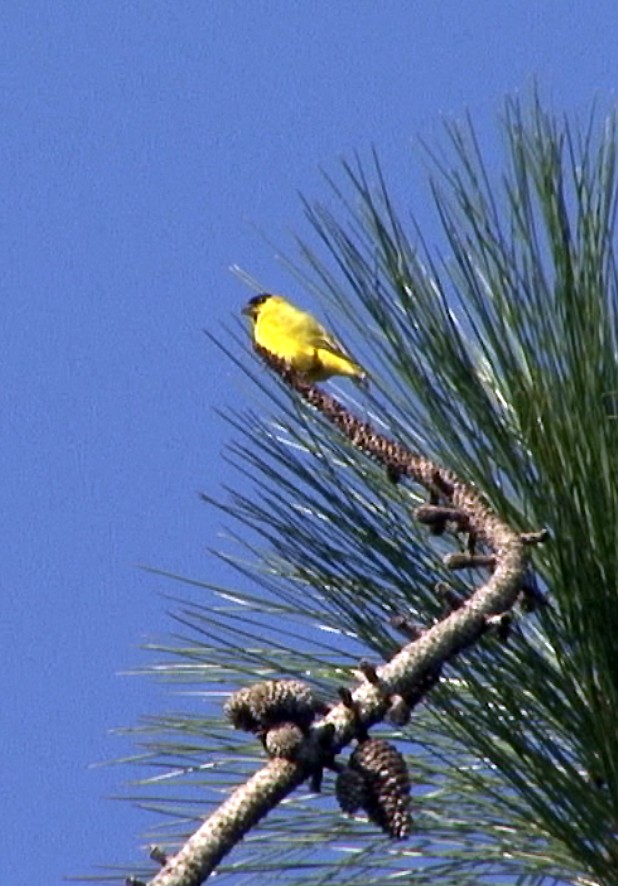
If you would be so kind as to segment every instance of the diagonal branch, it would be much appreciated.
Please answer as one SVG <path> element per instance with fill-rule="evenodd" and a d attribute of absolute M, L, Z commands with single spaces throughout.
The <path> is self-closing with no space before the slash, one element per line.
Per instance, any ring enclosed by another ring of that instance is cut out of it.
<path fill-rule="evenodd" d="M 492 575 L 465 603 L 406 645 L 389 662 L 376 669 L 345 699 L 312 725 L 293 760 L 274 758 L 237 790 L 198 829 L 176 855 L 167 860 L 148 886 L 198 886 L 209 877 L 223 857 L 272 809 L 312 774 L 319 773 L 324 766 L 332 766 L 335 755 L 358 735 L 385 717 L 393 697 L 402 697 L 412 708 L 432 686 L 441 667 L 464 649 L 475 643 L 487 630 L 492 620 L 510 610 L 525 586 L 527 546 L 543 540 L 543 533 L 522 535 L 514 531 L 491 510 L 477 490 L 459 480 L 454 473 L 375 432 L 369 423 L 360 421 L 332 396 L 307 382 L 282 361 L 260 349 L 261 357 L 302 397 L 342 432 L 358 449 L 385 466 L 393 480 L 406 477 L 428 489 L 432 504 L 432 519 L 443 514 L 444 523 L 463 529 L 492 556 L 468 557 L 468 566 L 492 564 Z"/>

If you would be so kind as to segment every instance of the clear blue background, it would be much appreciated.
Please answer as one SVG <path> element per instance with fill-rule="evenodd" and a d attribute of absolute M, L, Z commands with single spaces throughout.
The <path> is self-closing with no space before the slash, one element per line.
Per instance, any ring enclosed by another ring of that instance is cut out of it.
<path fill-rule="evenodd" d="M 237 261 L 270 288 L 289 290 L 291 283 L 254 227 L 287 248 L 290 230 L 306 232 L 297 190 L 315 198 L 327 194 L 318 167 L 337 175 L 339 157 L 375 144 L 402 204 L 430 226 L 417 135 L 439 145 L 442 119 L 470 113 L 490 145 L 504 94 L 529 94 L 533 78 L 554 108 L 588 114 L 593 98 L 609 108 L 618 78 L 618 10 L 613 0 L 593 4 L 443 0 L 436 2 L 222 2 L 4 2 L 1 11 L 2 56 L 8 70 L 1 90 L 2 309 L 0 458 L 2 463 L 0 672 L 2 682 L 1 881 L 12 886 L 60 883 L 64 875 L 92 872 L 95 865 L 140 857 L 139 836 L 150 820 L 127 804 L 104 799 L 129 792 L 123 781 L 140 770 L 89 767 L 129 752 L 133 745 L 109 732 L 172 705 L 167 689 L 142 678 L 118 675 L 149 660 L 138 644 L 172 629 L 161 594 L 179 589 L 136 568 L 139 562 L 214 581 L 225 579 L 206 548 L 216 545 L 220 518 L 199 501 L 196 493 L 236 481 L 220 454 L 230 432 L 213 410 L 219 405 L 246 404 L 250 391 L 236 366 L 223 360 L 200 330 L 229 325 L 250 293 L 227 269 Z"/>

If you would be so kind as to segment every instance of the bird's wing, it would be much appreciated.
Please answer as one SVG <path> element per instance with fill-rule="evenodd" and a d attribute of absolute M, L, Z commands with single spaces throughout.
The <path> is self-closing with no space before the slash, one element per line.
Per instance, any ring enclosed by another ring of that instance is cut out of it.
<path fill-rule="evenodd" d="M 335 337 L 324 331 L 324 334 L 316 339 L 315 346 L 329 351 L 335 355 L 351 361 L 351 362 L 355 362 L 348 352 Z"/>
<path fill-rule="evenodd" d="M 313 347 L 327 350 L 338 356 L 348 359 L 350 359 L 349 355 L 341 343 L 329 332 L 309 313 L 302 312 L 303 316 L 298 318 L 295 323 L 297 334 L 304 339 Z"/>
<path fill-rule="evenodd" d="M 356 362 L 340 342 L 329 332 L 323 326 L 312 314 L 301 310 L 287 303 L 280 307 L 277 319 L 277 323 L 285 333 L 314 349 L 323 349 L 343 359 L 355 364 Z"/>
<path fill-rule="evenodd" d="M 320 331 L 312 343 L 317 348 L 321 348 L 328 351 L 334 355 L 348 361 L 353 364 L 361 368 L 357 361 L 335 336 L 328 332 L 320 325 Z"/>

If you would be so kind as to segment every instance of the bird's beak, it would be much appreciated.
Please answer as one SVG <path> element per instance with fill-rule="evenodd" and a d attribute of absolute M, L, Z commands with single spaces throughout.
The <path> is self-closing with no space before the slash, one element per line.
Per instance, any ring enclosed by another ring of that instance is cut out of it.
<path fill-rule="evenodd" d="M 254 307 L 250 304 L 248 303 L 242 308 L 241 313 L 243 315 L 248 316 L 252 318 L 254 317 Z"/>

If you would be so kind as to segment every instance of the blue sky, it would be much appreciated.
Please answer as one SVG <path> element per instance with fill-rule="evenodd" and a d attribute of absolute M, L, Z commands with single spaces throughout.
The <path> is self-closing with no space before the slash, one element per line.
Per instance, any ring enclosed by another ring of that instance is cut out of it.
<path fill-rule="evenodd" d="M 319 199 L 327 193 L 319 168 L 337 175 L 340 158 L 375 145 L 401 204 L 434 231 L 417 138 L 440 145 L 443 118 L 461 118 L 467 110 L 491 146 L 504 95 L 529 93 L 533 77 L 554 109 L 587 114 L 595 97 L 605 110 L 616 100 L 618 15 L 615 3 L 465 2 L 212 2 L 7 2 L 0 37 L 7 73 L 2 91 L 3 319 L 0 455 L 2 462 L 2 618 L 0 625 L 3 766 L 0 829 L 4 836 L 0 876 L 13 886 L 60 883 L 64 875 L 92 872 L 95 865 L 140 858 L 139 838 L 149 821 L 129 804 L 105 799 L 128 793 L 125 781 L 140 770 L 90 767 L 133 749 L 109 731 L 171 706 L 167 688 L 121 673 L 150 660 L 138 645 L 173 630 L 162 595 L 179 589 L 135 567 L 141 563 L 216 582 L 230 579 L 207 551 L 216 544 L 221 518 L 198 500 L 198 490 L 216 493 L 225 482 L 241 484 L 221 456 L 231 432 L 214 410 L 227 404 L 246 405 L 251 392 L 238 369 L 220 356 L 201 331 L 229 326 L 250 293 L 228 270 L 236 262 L 272 289 L 291 292 L 292 283 L 259 232 L 284 249 L 291 245 L 290 232 L 308 233 L 297 192 Z"/>

